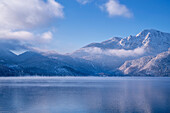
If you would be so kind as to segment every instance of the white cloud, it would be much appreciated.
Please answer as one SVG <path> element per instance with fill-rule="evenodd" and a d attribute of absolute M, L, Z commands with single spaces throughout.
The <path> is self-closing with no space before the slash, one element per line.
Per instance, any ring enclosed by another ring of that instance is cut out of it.
<path fill-rule="evenodd" d="M 0 39 L 16 40 L 32 40 L 34 38 L 34 34 L 30 33 L 32 32 L 24 31 L 15 31 L 15 32 L 8 30 L 0 30 Z"/>
<path fill-rule="evenodd" d="M 42 38 L 45 40 L 51 40 L 52 38 L 52 34 L 49 30 L 49 32 L 46 32 L 42 34 Z"/>
<path fill-rule="evenodd" d="M 133 15 L 125 5 L 120 4 L 118 0 L 110 0 L 99 8 L 102 8 L 100 9 L 107 11 L 109 15 L 109 16 L 113 17 L 114 16 L 122 16 L 127 17 L 128 17 L 128 18 L 133 16 L 131 15 Z"/>
<path fill-rule="evenodd" d="M 81 51 L 88 53 L 91 55 L 101 55 L 114 56 L 123 57 L 136 56 L 144 54 L 145 50 L 143 47 L 134 49 L 135 50 L 131 50 L 119 49 L 103 49 L 96 47 L 90 47 L 86 48 L 82 48 Z"/>
<path fill-rule="evenodd" d="M 90 2 L 92 0 L 78 0 L 76 1 L 82 4 L 86 4 Z"/>
<path fill-rule="evenodd" d="M 0 41 L 7 47 L 6 45 L 9 44 L 11 45 L 17 41 L 17 44 L 33 45 L 37 45 L 40 43 L 45 43 L 52 39 L 52 32 L 48 31 L 44 31 L 44 33 L 36 33 L 30 32 L 36 30 L 43 27 L 47 30 L 51 22 L 56 21 L 56 18 L 60 18 L 64 17 L 63 8 L 63 6 L 54 0 L 46 0 L 48 1 L 40 0 L 0 0 Z M 9 43 L 6 42 L 11 42 Z"/>
<path fill-rule="evenodd" d="M 0 29 L 13 29 L 11 30 L 20 29 L 25 29 L 40 26 L 43 24 L 50 22 L 49 20 L 53 18 L 63 17 L 63 6 L 61 5 L 57 2 L 54 1 L 56 0 L 47 0 L 47 2 L 45 2 L 42 0 L 0 0 Z"/>
<path fill-rule="evenodd" d="M 42 43 L 46 43 L 49 42 L 52 38 L 53 35 L 52 32 L 48 31 L 49 32 L 45 32 L 41 34 L 34 34 L 30 32 L 26 31 L 15 31 L 5 30 L 1 30 L 0 33 L 0 39 L 3 40 L 17 40 L 21 42 L 26 42 L 31 44 L 35 44 L 40 43 L 38 44 Z"/>
<path fill-rule="evenodd" d="M 131 50 L 119 49 L 115 49 L 107 50 L 105 54 L 109 55 L 113 55 L 121 57 L 122 56 L 127 57 L 132 56 L 136 56 L 144 54 L 144 48 L 137 48 L 133 50 Z"/>

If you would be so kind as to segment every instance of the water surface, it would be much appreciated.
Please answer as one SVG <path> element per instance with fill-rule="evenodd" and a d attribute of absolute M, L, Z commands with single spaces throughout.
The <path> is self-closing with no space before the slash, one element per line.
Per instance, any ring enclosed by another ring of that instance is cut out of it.
<path fill-rule="evenodd" d="M 141 77 L 143 78 L 135 77 L 110 77 L 106 78 L 100 77 L 76 77 L 78 78 L 70 77 L 51 77 L 53 78 L 45 77 L 18 77 L 14 78 L 0 78 L 0 113 L 170 113 L 170 78 L 149 78 Z"/>

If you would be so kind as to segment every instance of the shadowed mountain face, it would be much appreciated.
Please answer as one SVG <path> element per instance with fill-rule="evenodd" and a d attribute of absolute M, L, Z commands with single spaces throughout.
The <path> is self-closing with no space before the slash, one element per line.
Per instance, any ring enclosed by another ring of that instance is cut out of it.
<path fill-rule="evenodd" d="M 170 76 L 169 63 L 169 58 L 170 59 L 168 50 L 170 46 L 170 33 L 166 33 L 155 30 L 144 30 L 135 36 L 131 36 L 123 38 L 115 37 L 100 43 L 92 43 L 78 50 L 73 53 L 65 55 L 57 54 L 57 53 L 29 51 L 17 56 L 8 49 L 0 49 L 1 54 L 0 55 L 0 76 L 22 76 L 30 75 L 53 76 L 86 76 L 91 75 L 95 76 L 106 75 L 111 76 L 122 75 L 145 76 Z"/>
<path fill-rule="evenodd" d="M 7 60 L 6 63 L 1 63 L 0 72 L 2 77 L 3 76 L 20 76 L 31 75 L 50 76 L 82 76 L 89 75 L 92 73 L 96 74 L 95 73 L 95 70 L 93 66 L 88 62 L 82 59 L 81 60 L 81 61 L 75 58 L 73 60 L 71 57 L 62 55 L 58 55 L 54 57 L 51 57 L 51 55 L 44 55 L 44 53 L 33 52 L 29 51 L 17 56 L 13 59 L 14 63 L 7 63 L 11 61 L 12 60 Z M 11 71 L 14 70 L 15 70 L 17 74 L 15 74 Z M 3 71 L 6 70 L 5 72 Z M 8 74 L 3 74 L 6 73 Z M 6 57 L 8 57 L 7 55 Z M 84 65 L 84 67 L 82 66 Z M 83 65 L 82 64 L 83 62 Z"/>
<path fill-rule="evenodd" d="M 8 64 L 15 63 L 15 59 L 17 58 L 17 55 L 16 55 L 7 49 L 0 49 L 0 63 L 3 64 L 10 63 Z"/>

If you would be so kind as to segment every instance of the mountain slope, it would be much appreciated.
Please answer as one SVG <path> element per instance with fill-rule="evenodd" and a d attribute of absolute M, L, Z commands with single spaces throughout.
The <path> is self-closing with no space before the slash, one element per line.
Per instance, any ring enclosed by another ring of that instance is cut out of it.
<path fill-rule="evenodd" d="M 20 66 L 24 68 L 27 73 L 33 75 L 33 74 L 42 75 L 47 75 L 56 76 L 54 75 L 63 76 L 68 76 L 68 75 L 72 76 L 76 76 L 81 75 L 79 76 L 85 75 L 89 75 L 90 73 L 91 72 L 87 72 L 74 67 L 73 64 L 66 62 L 62 61 L 64 60 L 52 58 L 48 55 L 49 56 L 46 56 L 40 53 L 31 52 L 27 52 L 19 56 L 19 59 L 22 59 L 19 63 Z M 65 60 L 69 58 L 64 58 Z"/>
<path fill-rule="evenodd" d="M 14 64 L 7 63 L 0 65 L 0 76 L 20 76 L 31 75 L 50 76 L 81 76 L 94 75 L 97 73 L 96 70 L 92 64 L 91 65 L 89 61 L 86 61 L 82 59 L 74 59 L 69 56 L 62 55 L 56 54 L 51 54 L 43 53 L 32 51 L 28 51 L 22 54 L 17 56 L 16 56 Z"/>
<path fill-rule="evenodd" d="M 154 57 L 152 56 L 143 57 L 139 59 L 135 60 L 127 61 L 118 69 L 121 71 L 126 75 L 141 76 L 170 76 L 170 51 L 165 52 L 161 53 Z"/>
<path fill-rule="evenodd" d="M 119 42 L 123 39 L 120 37 L 114 37 L 110 39 L 102 42 L 100 43 L 92 43 L 82 48 L 95 47 L 96 47 L 104 49 L 112 49 L 116 48 L 117 49 L 121 49 L 122 47 Z"/>
<path fill-rule="evenodd" d="M 9 50 L 8 49 L 4 49 L 0 48 L 0 64 L 10 64 L 8 63 L 12 64 L 15 63 L 15 59 L 17 58 L 17 55 L 16 55 Z"/>

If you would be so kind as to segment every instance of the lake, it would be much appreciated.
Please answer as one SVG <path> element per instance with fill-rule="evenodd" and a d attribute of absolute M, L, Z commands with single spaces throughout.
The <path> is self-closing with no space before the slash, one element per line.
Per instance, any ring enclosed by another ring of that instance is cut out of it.
<path fill-rule="evenodd" d="M 170 113 L 170 78 L 166 78 L 140 77 L 16 77 L 12 78 L 0 78 L 0 113 Z"/>

